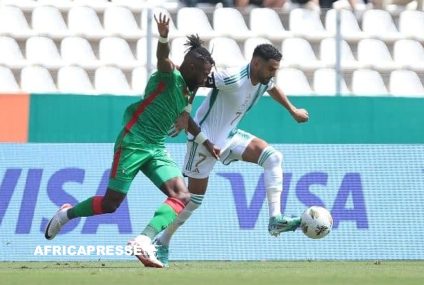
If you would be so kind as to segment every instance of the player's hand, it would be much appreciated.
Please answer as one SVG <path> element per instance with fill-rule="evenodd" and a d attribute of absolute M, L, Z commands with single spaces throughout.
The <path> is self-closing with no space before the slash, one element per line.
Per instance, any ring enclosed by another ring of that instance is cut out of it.
<path fill-rule="evenodd" d="M 220 153 L 220 149 L 216 148 L 214 144 L 208 140 L 206 140 L 203 144 L 211 155 L 216 159 L 218 160 L 219 158 Z"/>
<path fill-rule="evenodd" d="M 309 118 L 309 114 L 308 114 L 307 110 L 303 109 L 295 109 L 292 113 L 293 118 L 298 122 L 300 123 L 307 122 Z"/>
<path fill-rule="evenodd" d="M 166 14 L 159 13 L 158 19 L 155 14 L 154 17 L 154 18 L 157 24 L 159 35 L 164 38 L 167 38 L 168 36 L 169 30 L 169 26 L 170 18 L 165 15 Z"/>

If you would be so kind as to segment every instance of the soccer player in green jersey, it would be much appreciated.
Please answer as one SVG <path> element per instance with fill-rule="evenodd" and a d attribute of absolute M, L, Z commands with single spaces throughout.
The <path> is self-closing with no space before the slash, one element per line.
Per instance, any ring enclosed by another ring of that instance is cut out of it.
<path fill-rule="evenodd" d="M 188 50 L 181 65 L 178 69 L 168 57 L 170 51 L 167 37 L 169 30 L 169 18 L 159 13 L 159 18 L 155 18 L 160 36 L 157 51 L 157 72 L 152 74 L 147 84 L 144 98 L 126 109 L 124 119 L 124 127 L 116 139 L 112 166 L 107 190 L 105 196 L 94 196 L 74 206 L 64 204 L 52 218 L 46 227 L 45 234 L 46 239 L 53 239 L 70 219 L 115 212 L 125 198 L 132 182 L 138 172 L 142 172 L 168 197 L 156 211 L 153 217 L 140 235 L 128 243 L 136 256 L 145 266 L 162 268 L 163 264 L 156 258 L 156 249 L 151 240 L 169 225 L 183 209 L 190 199 L 190 194 L 182 177 L 181 170 L 170 157 L 165 148 L 165 139 L 170 128 L 182 113 L 187 114 L 183 118 L 181 124 L 188 126 L 189 101 L 199 86 L 204 86 L 214 62 L 208 50 L 202 46 L 199 38 L 193 35 L 188 37 Z M 209 140 L 204 140 L 203 145 L 210 151 L 213 156 L 217 157 L 219 152 Z M 200 128 L 191 126 L 187 130 L 195 136 L 200 133 Z"/>

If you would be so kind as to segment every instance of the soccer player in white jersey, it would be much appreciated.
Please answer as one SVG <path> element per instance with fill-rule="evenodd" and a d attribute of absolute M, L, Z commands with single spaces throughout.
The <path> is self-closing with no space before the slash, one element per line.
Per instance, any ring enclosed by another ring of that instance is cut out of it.
<path fill-rule="evenodd" d="M 194 120 L 201 128 L 201 133 L 194 138 L 189 135 L 183 171 L 188 178 L 188 187 L 191 194 L 191 200 L 173 223 L 163 233 L 155 242 L 157 249 L 157 257 L 164 265 L 168 265 L 169 243 L 173 234 L 191 215 L 201 204 L 207 189 L 209 175 L 217 161 L 214 157 L 212 157 L 202 144 L 204 140 L 209 139 L 221 150 L 220 161 L 225 165 L 237 160 L 254 163 L 264 168 L 264 178 L 269 210 L 269 223 L 268 230 L 271 235 L 278 236 L 281 232 L 294 231 L 300 224 L 300 217 L 288 217 L 281 214 L 280 205 L 282 189 L 282 166 L 283 154 L 263 140 L 247 132 L 237 129 L 237 125 L 247 112 L 261 97 L 266 92 L 287 110 L 297 122 L 306 122 L 309 117 L 308 112 L 304 109 L 298 109 L 291 103 L 281 89 L 274 85 L 273 79 L 279 67 L 282 55 L 276 48 L 269 44 L 262 44 L 255 48 L 251 61 L 248 65 L 232 72 L 225 71 L 213 73 L 207 85 L 213 88 L 196 112 Z"/>

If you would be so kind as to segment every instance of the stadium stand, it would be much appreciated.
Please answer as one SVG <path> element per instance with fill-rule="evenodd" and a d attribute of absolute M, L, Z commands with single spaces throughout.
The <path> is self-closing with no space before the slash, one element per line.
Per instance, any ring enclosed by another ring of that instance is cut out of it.
<path fill-rule="evenodd" d="M 0 64 L 2 64 L 11 68 L 19 69 L 26 65 L 26 61 L 17 42 L 13 37 L 7 36 L 0 36 Z"/>
<path fill-rule="evenodd" d="M 393 49 L 393 55 L 395 62 L 399 63 L 404 67 L 420 72 L 424 71 L 424 47 L 418 41 L 411 39 L 404 39 L 395 42 Z"/>
<path fill-rule="evenodd" d="M 171 51 L 170 56 L 174 63 L 178 65 L 180 65 L 182 62 L 183 61 L 185 52 L 187 48 L 185 45 L 187 39 L 184 37 L 179 37 L 174 39 L 173 39 L 171 43 Z"/>
<path fill-rule="evenodd" d="M 153 71 L 156 64 L 155 50 L 158 36 L 152 17 L 152 28 L 151 67 L 147 66 L 148 7 L 153 1 L 143 0 L 2 0 L 0 10 L 0 92 L 18 91 L 35 92 L 54 92 L 142 94 L 149 69 Z M 294 5 L 278 10 L 254 7 L 241 10 L 233 8 L 209 7 L 209 9 L 182 7 L 180 2 L 163 0 L 154 2 L 162 7 L 153 7 L 153 14 L 163 12 L 171 17 L 170 39 L 171 45 L 171 57 L 178 65 L 183 59 L 185 35 L 197 32 L 212 51 L 218 68 L 229 68 L 242 65 L 249 61 L 255 46 L 261 43 L 272 43 L 282 49 L 283 59 L 276 79 L 289 95 L 312 94 L 335 95 L 336 35 L 336 9 L 318 11 Z M 341 85 L 341 95 L 366 95 L 423 96 L 424 66 L 424 11 L 404 7 L 382 10 L 368 8 L 363 11 L 341 10 L 341 69 L 343 73 Z"/>
<path fill-rule="evenodd" d="M 390 83 L 389 87 L 391 95 L 400 96 L 410 95 L 421 96 L 424 94 L 424 88 L 418 76 L 414 71 L 408 70 L 393 70 L 390 75 Z"/>
<path fill-rule="evenodd" d="M 11 70 L 7 67 L 1 66 L 0 64 L 0 85 L 3 92 L 19 92 L 20 88 Z"/>
<path fill-rule="evenodd" d="M 424 33 L 422 32 L 424 29 L 424 11 L 406 10 L 400 14 L 399 19 L 399 29 L 402 34 L 407 37 L 411 37 L 416 39 L 422 42 L 424 41 Z"/>
<path fill-rule="evenodd" d="M 64 65 L 62 58 L 54 42 L 51 38 L 47 37 L 39 36 L 34 36 L 27 39 L 26 44 L 25 52 L 26 58 L 29 64 L 36 64 L 43 65 L 49 69 L 57 69 Z"/>
<path fill-rule="evenodd" d="M 366 35 L 360 28 L 357 18 L 353 12 L 349 10 L 343 9 L 340 14 L 341 18 L 341 34 L 345 40 L 350 41 L 358 41 L 366 37 Z M 334 37 L 336 33 L 336 9 L 330 9 L 326 14 L 325 18 L 325 22 L 326 30 Z"/>
<path fill-rule="evenodd" d="M 134 15 L 129 8 L 120 6 L 112 6 L 105 9 L 104 16 L 104 25 L 105 31 L 109 34 L 116 35 L 127 39 L 131 39 L 135 40 L 143 36 L 145 36 L 145 32 L 140 29 L 134 16 Z"/>
<path fill-rule="evenodd" d="M 305 70 L 314 70 L 318 68 L 324 67 L 324 61 L 318 60 L 310 44 L 306 39 L 302 38 L 290 38 L 283 41 L 281 50 L 284 57 L 284 61 L 282 61 L 283 64 L 287 64 L 291 66 L 295 66 Z"/>
<path fill-rule="evenodd" d="M 183 34 L 198 34 L 202 39 L 209 40 L 219 35 L 212 27 L 205 12 L 201 8 L 192 7 L 194 8 L 184 7 L 179 9 L 177 13 L 177 23 L 178 27 Z"/>
<path fill-rule="evenodd" d="M 79 65 L 87 69 L 94 69 L 98 67 L 100 63 L 96 56 L 88 39 L 78 36 L 72 36 L 64 38 L 61 42 L 60 49 L 62 57 L 67 64 L 75 65 Z"/>
<path fill-rule="evenodd" d="M 99 45 L 99 58 L 103 63 L 116 65 L 122 69 L 129 69 L 134 68 L 137 64 L 136 58 L 135 58 L 127 41 L 122 38 L 116 37 L 105 37 L 100 40 Z"/>
<path fill-rule="evenodd" d="M 46 67 L 38 65 L 29 65 L 22 68 L 21 73 L 21 86 L 22 90 L 28 91 L 36 93 L 43 93 L 56 92 L 58 91 L 56 85 L 50 72 Z"/>
<path fill-rule="evenodd" d="M 369 36 L 378 38 L 388 42 L 389 41 L 394 41 L 402 38 L 402 34 L 398 32 L 394 22 L 389 12 L 385 10 L 370 9 L 364 12 L 362 21 L 362 25 L 363 31 L 369 35 Z"/>
<path fill-rule="evenodd" d="M 334 67 L 336 63 L 336 43 L 334 38 L 325 38 L 320 43 L 320 59 L 328 66 Z M 344 70 L 348 70 L 350 71 L 359 68 L 359 64 L 357 60 L 355 60 L 353 53 L 347 41 L 343 40 L 341 42 L 341 68 Z"/>
<path fill-rule="evenodd" d="M 382 71 L 389 71 L 395 69 L 399 67 L 392 59 L 390 52 L 385 42 L 379 39 L 362 39 L 358 44 L 358 62 L 364 66 L 368 66 L 377 70 Z"/>
<path fill-rule="evenodd" d="M 278 14 L 275 10 L 268 8 L 253 8 L 250 12 L 250 24 L 251 30 L 259 36 L 265 37 L 273 41 L 279 41 L 294 36 L 291 32 L 286 30 L 283 25 Z"/>
<path fill-rule="evenodd" d="M 67 65 L 69 66 L 64 66 L 59 69 L 57 77 L 57 84 L 58 88 L 61 92 L 68 93 L 87 93 L 91 94 L 94 93 L 94 88 L 89 78 L 87 71 L 83 68 L 79 66 Z"/>
<path fill-rule="evenodd" d="M 314 94 L 310 86 L 307 78 L 301 70 L 293 68 L 282 68 L 277 74 L 276 83 L 283 86 L 286 93 L 292 95 L 307 95 Z"/>
<path fill-rule="evenodd" d="M 247 63 L 247 62 L 243 55 L 239 46 L 235 40 L 231 38 L 225 37 L 216 37 L 210 40 L 209 46 L 209 50 L 212 51 L 213 56 L 215 63 L 217 67 L 225 67 L 223 68 L 241 66 Z"/>
<path fill-rule="evenodd" d="M 44 35 L 52 38 L 59 39 L 67 36 L 70 34 L 64 19 L 58 7 L 50 6 L 39 6 L 33 9 L 32 16 L 32 20 L 31 22 L 33 31 L 39 35 Z"/>
<path fill-rule="evenodd" d="M 358 69 L 353 72 L 352 79 L 352 92 L 354 95 L 365 96 L 371 96 L 388 95 L 388 92 L 383 80 L 382 76 L 375 70 L 367 69 Z"/>
<path fill-rule="evenodd" d="M 321 21 L 319 12 L 315 10 L 312 10 L 304 8 L 295 8 L 290 12 L 289 17 L 289 22 L 290 30 L 296 35 L 294 36 L 303 37 L 311 41 L 318 41 L 327 37 L 330 37 L 330 33 L 325 29 Z"/>
<path fill-rule="evenodd" d="M 322 95 L 334 95 L 337 93 L 336 86 L 335 81 L 336 83 L 336 73 L 335 69 L 327 68 L 323 68 L 315 70 L 313 80 L 313 88 L 316 93 Z M 347 87 L 347 85 L 343 77 L 342 77 L 340 82 L 341 86 L 341 90 L 340 95 L 349 95 L 350 93 Z"/>
<path fill-rule="evenodd" d="M 213 26 L 215 31 L 221 36 L 229 37 L 240 41 L 248 39 L 248 38 L 258 36 L 248 28 L 244 19 L 241 13 L 237 9 L 233 8 L 220 8 L 214 10 L 213 17 Z"/>
<path fill-rule="evenodd" d="M 129 84 L 123 71 L 117 67 L 113 66 L 106 65 L 98 68 L 95 72 L 95 77 L 94 82 L 95 89 L 101 93 L 114 94 L 120 94 L 125 95 L 133 93 Z"/>

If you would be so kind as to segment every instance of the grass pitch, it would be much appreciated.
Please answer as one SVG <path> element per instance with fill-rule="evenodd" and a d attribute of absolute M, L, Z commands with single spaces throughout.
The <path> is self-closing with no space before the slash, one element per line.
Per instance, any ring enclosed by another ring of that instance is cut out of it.
<path fill-rule="evenodd" d="M 179 285 L 225 285 L 229 284 L 256 285 L 285 284 L 298 285 L 390 285 L 394 284 L 405 285 L 424 285 L 424 261 L 419 261 L 343 262 L 336 261 L 332 262 L 315 261 L 295 262 L 282 261 L 254 262 L 171 262 L 171 268 L 159 269 L 144 268 L 138 261 L 128 262 L 120 262 L 100 261 L 98 262 L 0 262 L 0 285 L 12 284 L 51 285 L 69 284 L 76 285 L 137 284 L 162 285 L 166 284 Z"/>

